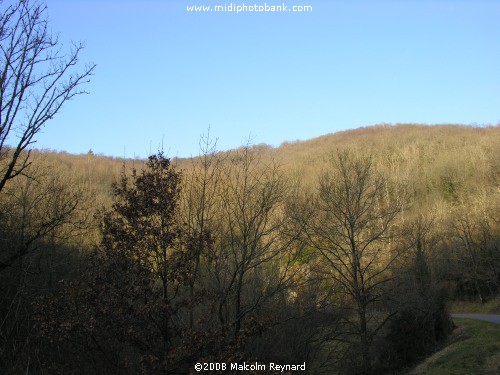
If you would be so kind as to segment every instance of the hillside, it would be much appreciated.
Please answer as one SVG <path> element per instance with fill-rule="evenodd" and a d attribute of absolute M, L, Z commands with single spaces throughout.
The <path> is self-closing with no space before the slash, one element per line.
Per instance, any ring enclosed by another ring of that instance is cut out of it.
<path fill-rule="evenodd" d="M 409 368 L 441 346 L 452 330 L 447 309 L 451 300 L 457 306 L 471 301 L 484 304 L 500 295 L 500 127 L 472 127 L 457 125 L 382 125 L 335 133 L 302 142 L 285 142 L 279 147 L 249 145 L 225 152 L 207 152 L 195 158 L 170 160 L 159 154 L 144 160 L 121 159 L 92 154 L 78 155 L 34 149 L 25 172 L 8 181 L 0 195 L 0 341 L 0 369 L 17 369 L 11 373 L 27 373 L 26 363 L 31 363 L 36 373 L 162 373 L 183 374 L 192 372 L 194 363 L 215 363 L 235 366 L 246 363 L 305 365 L 308 372 L 316 374 L 345 374 L 394 373 Z M 206 140 L 209 151 L 213 142 Z"/>
<path fill-rule="evenodd" d="M 379 125 L 338 132 L 303 141 L 283 142 L 277 149 L 267 145 L 257 145 L 253 147 L 268 157 L 278 155 L 280 161 L 289 168 L 305 171 L 319 167 L 315 163 L 323 164 L 327 159 L 328 154 L 337 149 L 347 147 L 365 151 L 375 154 L 396 157 L 401 161 L 417 158 L 424 160 L 431 161 L 435 158 L 444 158 L 445 153 L 453 157 L 457 154 L 464 154 L 477 155 L 483 159 L 489 158 L 498 164 L 500 157 L 498 147 L 500 140 L 500 127 L 475 127 L 460 125 L 424 125 L 400 124 L 398 125 Z M 36 154 L 48 155 L 52 161 L 57 160 L 75 170 L 82 170 L 91 167 L 96 176 L 104 176 L 117 173 L 124 164 L 130 167 L 141 166 L 141 160 L 117 158 L 96 154 L 73 155 L 65 152 L 56 152 L 49 150 L 37 150 Z M 189 159 L 179 158 L 173 162 L 181 168 L 189 168 Z"/>
<path fill-rule="evenodd" d="M 333 133 L 305 141 L 285 142 L 276 148 L 266 145 L 250 145 L 251 149 L 257 152 L 260 162 L 265 164 L 274 159 L 289 179 L 310 187 L 314 186 L 320 175 L 328 166 L 330 155 L 341 149 L 350 149 L 359 154 L 371 154 L 376 161 L 387 173 L 406 181 L 414 191 L 418 202 L 418 207 L 431 206 L 447 210 L 448 205 L 477 200 L 498 202 L 500 174 L 500 127 L 474 127 L 459 125 L 423 125 L 403 124 L 399 125 L 380 125 Z M 112 183 L 119 180 L 122 169 L 143 169 L 146 160 L 117 158 L 91 153 L 77 155 L 47 150 L 34 150 L 33 161 L 35 165 L 45 165 L 57 172 L 60 179 L 82 189 L 93 200 L 88 202 L 91 211 L 111 206 L 113 199 Z M 179 171 L 189 171 L 200 159 L 177 158 L 171 161 Z M 224 159 L 239 149 L 216 153 L 218 157 Z"/>
<path fill-rule="evenodd" d="M 263 161 L 276 158 L 290 177 L 299 176 L 302 181 L 313 181 L 327 165 L 329 155 L 339 149 L 350 148 L 358 152 L 371 153 L 379 160 L 390 164 L 427 194 L 435 193 L 450 198 L 449 189 L 468 191 L 476 191 L 485 185 L 498 186 L 500 171 L 500 127 L 474 127 L 458 125 L 380 125 L 339 132 L 304 141 L 285 142 L 276 149 L 263 144 L 252 147 L 259 152 Z M 100 202 L 110 203 L 111 183 L 118 178 L 123 167 L 140 169 L 144 164 L 144 160 L 138 160 L 108 157 L 91 153 L 83 155 L 73 155 L 62 152 L 57 153 L 46 151 L 36 151 L 36 157 L 42 157 L 49 163 L 57 165 L 69 174 L 78 175 L 79 179 L 92 178 L 91 184 L 101 198 Z M 178 158 L 172 161 L 181 170 L 190 168 L 193 162 L 189 159 Z M 230 150 L 221 154 L 231 154 Z"/>
<path fill-rule="evenodd" d="M 500 370 L 500 329 L 499 325 L 492 323 L 467 319 L 454 319 L 457 326 L 450 338 L 447 346 L 443 349 L 429 357 L 422 363 L 411 371 L 409 375 L 470 374 L 484 375 L 493 374 L 497 374 Z"/>

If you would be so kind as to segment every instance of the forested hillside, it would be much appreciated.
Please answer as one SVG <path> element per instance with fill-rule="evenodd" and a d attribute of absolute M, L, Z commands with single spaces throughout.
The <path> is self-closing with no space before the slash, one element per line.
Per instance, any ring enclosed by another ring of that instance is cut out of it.
<path fill-rule="evenodd" d="M 330 134 L 306 141 L 286 142 L 276 148 L 266 145 L 244 145 L 238 149 L 218 153 L 215 140 L 202 135 L 199 157 L 171 160 L 160 152 L 146 160 L 117 159 L 89 153 L 81 156 L 34 149 L 24 172 L 7 181 L 0 193 L 0 373 L 76 374 L 195 373 L 195 363 L 218 363 L 227 372 L 237 372 L 242 364 L 264 364 L 266 372 L 274 372 L 269 364 L 304 366 L 310 374 L 375 374 L 401 370 L 428 354 L 451 330 L 446 304 L 452 300 L 488 301 L 500 294 L 500 128 L 453 125 L 381 125 Z"/>

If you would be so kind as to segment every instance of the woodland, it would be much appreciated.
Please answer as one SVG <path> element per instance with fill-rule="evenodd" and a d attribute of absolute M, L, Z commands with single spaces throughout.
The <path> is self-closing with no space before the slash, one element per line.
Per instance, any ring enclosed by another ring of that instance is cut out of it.
<path fill-rule="evenodd" d="M 482 304 L 500 296 L 500 127 L 496 126 L 385 124 L 334 133 L 306 141 L 285 142 L 278 147 L 249 143 L 230 151 L 217 151 L 217 140 L 209 131 L 199 139 L 199 155 L 191 158 L 170 158 L 161 151 L 144 160 L 112 158 L 92 153 L 77 155 L 35 148 L 37 135 L 59 111 L 64 103 L 83 93 L 96 65 L 78 66 L 80 44 L 66 52 L 48 31 L 45 6 L 37 1 L 22 0 L 0 5 L 0 374 L 195 374 L 197 364 L 220 373 L 290 373 L 363 375 L 402 373 L 440 346 L 454 328 L 448 313 L 449 301 L 472 301 Z"/>
<path fill-rule="evenodd" d="M 192 374 L 196 363 L 251 363 L 306 364 L 307 374 L 358 374 L 399 373 L 433 351 L 453 328 L 447 309 L 450 300 L 465 300 L 483 303 L 498 296 L 500 278 L 499 227 L 499 128 L 452 125 L 377 125 L 375 126 L 331 134 L 304 142 L 286 142 L 276 149 L 266 145 L 245 145 L 236 150 L 216 152 L 216 143 L 208 134 L 200 139 L 200 156 L 187 159 L 169 159 L 160 152 L 143 161 L 112 158 L 88 153 L 80 156 L 33 149 L 25 172 L 8 181 L 1 193 L 0 258 L 1 317 L 0 342 L 2 373 L 121 374 L 143 373 Z"/>

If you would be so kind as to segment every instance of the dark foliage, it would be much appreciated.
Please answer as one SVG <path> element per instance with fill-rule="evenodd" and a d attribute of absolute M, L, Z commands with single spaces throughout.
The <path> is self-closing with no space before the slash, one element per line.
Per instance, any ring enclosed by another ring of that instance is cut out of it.
<path fill-rule="evenodd" d="M 182 300 L 177 298 L 179 291 L 186 283 L 189 273 L 189 257 L 182 241 L 182 228 L 176 221 L 179 192 L 180 174 L 172 169 L 170 161 L 161 155 L 149 157 L 146 170 L 139 174 L 134 170 L 130 179 L 123 171 L 121 181 L 113 186 L 116 198 L 112 210 L 102 215 L 102 245 L 90 256 L 88 268 L 79 279 L 65 284 L 56 298 L 49 297 L 40 303 L 47 305 L 43 315 L 38 316 L 38 329 L 42 337 L 58 342 L 66 348 L 71 347 L 79 360 L 71 359 L 75 368 L 87 368 L 93 365 L 92 372 L 121 372 L 154 371 L 169 365 L 173 369 L 188 356 L 185 351 L 181 356 L 177 350 L 183 339 L 183 333 L 174 321 L 177 314 L 186 307 Z"/>

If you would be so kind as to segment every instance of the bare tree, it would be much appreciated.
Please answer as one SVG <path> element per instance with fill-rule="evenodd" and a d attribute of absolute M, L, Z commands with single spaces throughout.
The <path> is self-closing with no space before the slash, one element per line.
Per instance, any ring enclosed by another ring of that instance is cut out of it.
<path fill-rule="evenodd" d="M 500 260 L 498 249 L 498 238 L 494 234 L 497 229 L 497 225 L 494 218 L 497 209 L 494 203 L 491 204 L 492 208 L 488 209 L 480 206 L 479 202 L 476 207 L 471 210 L 465 207 L 459 208 L 456 217 L 451 224 L 452 230 L 452 235 L 455 239 L 454 250 L 458 263 L 457 268 L 459 271 L 458 277 L 465 289 L 469 289 L 468 294 L 477 297 L 483 305 L 488 298 L 495 295 L 500 288 L 498 280 Z"/>
<path fill-rule="evenodd" d="M 397 257 L 397 253 L 391 253 L 385 244 L 390 240 L 390 227 L 401 210 L 404 200 L 397 197 L 396 190 L 389 180 L 375 170 L 371 157 L 358 157 L 347 151 L 341 151 L 330 157 L 331 169 L 322 175 L 319 182 L 319 188 L 314 215 L 307 224 L 308 237 L 311 243 L 322 255 L 335 289 L 340 293 L 347 307 L 352 309 L 346 315 L 346 325 L 357 339 L 362 357 L 362 371 L 369 374 L 371 370 L 370 346 L 375 335 L 385 323 L 389 317 L 370 313 L 368 308 L 381 299 L 382 285 L 390 279 L 388 271 L 389 267 Z"/>
<path fill-rule="evenodd" d="M 91 200 L 84 188 L 74 178 L 70 178 L 62 170 L 39 155 L 32 155 L 33 164 L 13 182 L 6 185 L 0 197 L 0 359 L 0 372 L 28 359 L 23 355 L 29 355 L 28 347 L 31 339 L 32 313 L 31 303 L 37 295 L 52 290 L 56 283 L 68 269 L 74 266 L 77 258 L 77 252 L 72 250 L 71 239 L 88 233 Z"/>
<path fill-rule="evenodd" d="M 211 246 L 214 238 L 219 230 L 220 225 L 217 215 L 220 210 L 219 187 L 222 176 L 222 158 L 216 152 L 217 140 L 210 137 L 210 127 L 206 135 L 202 135 L 199 142 L 200 150 L 200 156 L 191 159 L 192 166 L 184 171 L 181 206 L 182 221 L 186 223 L 186 227 L 192 265 L 192 272 L 189 278 L 189 292 L 191 305 L 194 306 L 196 297 L 195 287 L 200 277 L 200 262 Z M 189 313 L 189 328 L 194 328 L 194 309 L 190 308 Z"/>
<path fill-rule="evenodd" d="M 292 265 L 295 254 L 287 252 L 296 238 L 283 235 L 286 223 L 283 210 L 287 189 L 287 183 L 282 175 L 280 167 L 274 159 L 266 163 L 247 145 L 229 156 L 225 163 L 223 173 L 224 180 L 220 189 L 221 213 L 220 221 L 222 228 L 214 245 L 213 254 L 208 255 L 208 266 L 218 293 L 218 318 L 221 326 L 230 327 L 234 337 L 239 336 L 246 321 L 263 306 L 288 287 L 293 278 Z"/>
<path fill-rule="evenodd" d="M 446 338 L 451 328 L 444 291 L 436 277 L 433 267 L 435 253 L 441 244 L 442 236 L 439 232 L 439 222 L 433 211 L 422 213 L 412 213 L 407 215 L 402 226 L 399 248 L 409 250 L 391 268 L 393 280 L 390 290 L 390 298 L 387 302 L 389 310 L 395 313 L 385 331 L 385 344 L 383 349 L 385 353 L 379 358 L 391 358 L 386 365 L 398 367 L 413 363 L 435 346 L 437 342 Z"/>
<path fill-rule="evenodd" d="M 72 185 L 72 181 L 66 181 L 59 171 L 52 165 L 43 165 L 41 160 L 37 160 L 37 165 L 33 164 L 29 169 L 30 178 L 22 175 L 14 186 L 9 184 L 4 190 L 5 195 L 0 201 L 3 212 L 0 216 L 0 221 L 6 234 L 0 239 L 0 273 L 22 259 L 26 255 L 36 253 L 40 241 L 47 237 L 53 236 L 55 231 L 61 232 L 60 237 L 64 235 L 64 239 L 70 238 L 80 231 L 84 231 L 88 217 L 88 213 L 82 203 L 85 194 L 82 188 Z"/>
<path fill-rule="evenodd" d="M 35 137 L 47 121 L 51 119 L 58 113 L 65 102 L 84 92 L 82 85 L 88 82 L 95 69 L 95 64 L 87 65 L 81 73 L 75 71 L 83 45 L 77 43 L 65 54 L 57 36 L 52 35 L 49 29 L 47 15 L 47 6 L 35 0 L 19 0 L 10 5 L 0 2 L 0 191 L 2 191 L 7 181 L 23 173 L 30 163 L 30 146 L 36 142 Z"/>

